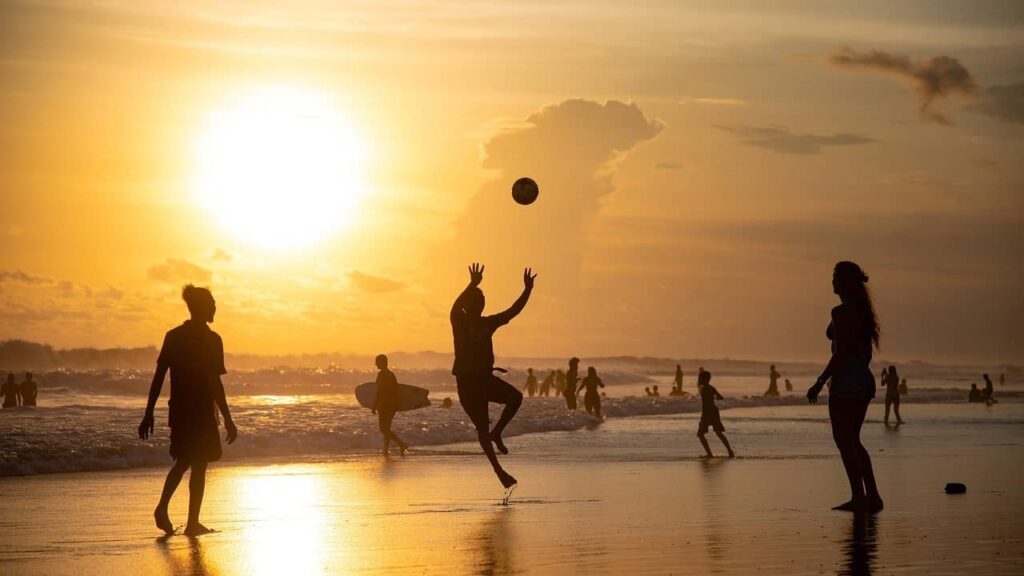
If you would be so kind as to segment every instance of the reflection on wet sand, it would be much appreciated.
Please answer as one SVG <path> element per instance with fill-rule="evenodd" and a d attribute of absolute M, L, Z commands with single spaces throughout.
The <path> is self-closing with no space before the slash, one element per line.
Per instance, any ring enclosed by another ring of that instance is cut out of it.
<path fill-rule="evenodd" d="M 202 543 L 200 538 L 185 537 L 188 544 L 183 547 L 175 547 L 171 545 L 171 537 L 163 536 L 157 539 L 158 548 L 162 554 L 168 568 L 168 574 L 172 576 L 218 576 L 222 573 L 209 562 L 208 558 L 204 553 Z"/>
<path fill-rule="evenodd" d="M 840 576 L 867 576 L 871 574 L 872 565 L 877 555 L 877 543 L 876 516 L 872 514 L 853 514 L 850 533 L 844 544 L 844 551 L 846 564 L 836 573 Z"/>
<path fill-rule="evenodd" d="M 511 574 L 521 572 L 516 564 L 514 528 L 510 525 L 515 509 L 510 507 L 500 507 L 484 519 L 485 520 L 473 538 L 478 550 L 478 556 L 475 562 L 476 569 L 474 573 L 490 575 L 501 574 Z"/>

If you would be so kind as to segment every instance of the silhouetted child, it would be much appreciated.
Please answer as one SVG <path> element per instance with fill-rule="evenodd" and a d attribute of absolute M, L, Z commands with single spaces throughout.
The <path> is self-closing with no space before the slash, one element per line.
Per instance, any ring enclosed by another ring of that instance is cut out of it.
<path fill-rule="evenodd" d="M 653 395 L 652 394 L 650 388 L 651 387 L 645 387 L 644 392 L 645 397 L 649 397 Z"/>
<path fill-rule="evenodd" d="M 223 415 L 228 445 L 237 439 L 237 431 L 229 410 L 221 377 L 225 373 L 223 344 L 220 336 L 206 325 L 213 322 L 216 309 L 214 298 L 208 289 L 186 285 L 182 294 L 192 317 L 166 334 L 157 362 L 144 417 L 138 428 L 139 438 L 146 439 L 154 432 L 154 411 L 167 371 L 171 373 L 171 388 L 169 404 L 170 452 L 175 461 L 166 478 L 160 500 L 154 512 L 157 527 L 170 536 L 175 530 L 168 516 L 168 505 L 186 470 L 190 469 L 188 519 L 184 533 L 193 537 L 213 531 L 198 522 L 205 488 L 205 479 L 208 463 L 220 459 L 222 454 L 216 412 L 217 407 Z"/>
<path fill-rule="evenodd" d="M 523 389 L 527 391 L 529 397 L 534 397 L 537 391 L 538 384 L 537 379 L 532 368 L 528 368 L 528 374 L 526 383 Z"/>
<path fill-rule="evenodd" d="M 715 403 L 715 399 L 724 399 L 710 383 L 711 379 L 711 374 L 705 371 L 700 373 L 698 383 L 702 405 L 702 412 L 697 435 L 706 452 L 706 458 L 713 458 L 713 454 L 706 438 L 707 430 L 711 427 L 727 449 L 729 458 L 736 457 L 724 433 L 725 429 L 722 423 L 719 410 Z"/>
<path fill-rule="evenodd" d="M 495 447 L 503 454 L 509 453 L 500 435 L 522 405 L 522 393 L 513 386 L 494 375 L 494 357 L 492 337 L 495 331 L 512 320 L 525 308 L 533 289 L 535 276 L 529 268 L 525 270 L 523 276 L 524 289 L 520 296 L 507 310 L 493 316 L 482 316 L 486 299 L 478 284 L 482 283 L 484 267 L 474 263 L 469 269 L 470 282 L 454 302 L 450 313 L 455 355 L 452 372 L 456 378 L 458 395 L 462 406 L 477 431 L 478 440 L 500 482 L 507 490 L 516 484 L 516 480 L 502 468 L 495 453 Z M 505 405 L 499 420 L 491 431 L 488 410 L 489 402 Z"/>
<path fill-rule="evenodd" d="M 393 440 L 399 447 L 403 455 L 408 452 L 408 445 L 401 440 L 392 430 L 392 423 L 399 404 L 397 379 L 393 372 L 388 368 L 388 359 L 386 355 L 381 354 L 376 357 L 375 364 L 379 371 L 376 379 L 377 389 L 377 394 L 374 407 L 372 412 L 378 415 L 379 421 L 379 429 L 383 436 L 383 448 L 382 453 L 386 455 L 390 453 L 390 444 Z"/>
<path fill-rule="evenodd" d="M 978 388 L 976 383 L 972 383 L 969 393 L 968 400 L 970 403 L 983 402 L 984 400 L 981 390 Z"/>
<path fill-rule="evenodd" d="M 31 372 L 27 372 L 25 381 L 20 385 L 21 403 L 24 406 L 37 406 L 37 386 L 33 379 L 33 375 Z"/>
<path fill-rule="evenodd" d="M 908 388 L 907 384 L 907 380 L 904 378 L 902 378 L 899 387 L 899 393 L 902 397 L 902 395 L 907 395 L 909 391 Z"/>
<path fill-rule="evenodd" d="M 13 373 L 9 373 L 6 381 L 2 387 L 3 403 L 2 408 L 9 408 L 16 407 L 19 405 L 20 397 L 20 388 L 15 379 L 15 375 Z"/>
<path fill-rule="evenodd" d="M 769 376 L 770 382 L 768 390 L 764 394 L 765 397 L 779 397 L 779 392 L 777 382 L 778 378 L 781 376 L 779 372 L 777 372 L 774 363 L 770 367 L 770 372 Z"/>
<path fill-rule="evenodd" d="M 601 405 L 601 398 L 597 388 L 604 388 L 605 386 L 597 374 L 595 367 L 588 367 L 588 374 L 582 381 L 581 389 L 585 389 L 584 400 L 584 405 L 587 412 L 595 414 L 597 418 L 602 418 Z"/>

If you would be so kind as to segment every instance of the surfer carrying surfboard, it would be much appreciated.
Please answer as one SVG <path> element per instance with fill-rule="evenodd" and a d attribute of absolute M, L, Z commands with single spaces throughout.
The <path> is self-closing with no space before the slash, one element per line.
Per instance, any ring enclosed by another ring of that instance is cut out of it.
<path fill-rule="evenodd" d="M 393 419 L 398 409 L 398 382 L 394 374 L 388 367 L 388 359 L 386 355 L 381 354 L 376 357 L 376 366 L 379 370 L 376 380 L 377 388 L 377 393 L 373 411 L 379 418 L 379 427 L 384 439 L 383 454 L 389 454 L 391 441 L 395 442 L 400 448 L 402 454 L 406 454 L 409 446 L 399 438 L 391 429 Z"/>
<path fill-rule="evenodd" d="M 483 278 L 484 267 L 474 262 L 469 268 L 470 282 L 454 302 L 450 315 L 453 333 L 455 357 L 452 372 L 456 379 L 458 395 L 463 408 L 475 426 L 479 442 L 504 488 L 513 487 L 518 482 L 500 466 L 494 447 L 503 454 L 509 453 L 501 438 L 502 432 L 521 406 L 523 395 L 517 388 L 494 375 L 494 357 L 492 336 L 498 328 L 508 323 L 523 310 L 531 294 L 536 276 L 528 267 L 523 274 L 524 290 L 508 310 L 492 316 L 482 316 L 486 298 L 479 286 Z M 505 406 L 500 418 L 493 429 L 489 431 L 488 402 L 500 403 Z"/>

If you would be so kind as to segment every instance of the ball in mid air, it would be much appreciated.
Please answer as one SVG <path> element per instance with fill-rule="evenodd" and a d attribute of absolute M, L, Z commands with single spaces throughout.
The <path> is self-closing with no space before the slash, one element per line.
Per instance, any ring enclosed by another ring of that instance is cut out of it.
<path fill-rule="evenodd" d="M 516 180 L 512 187 L 512 196 L 517 203 L 523 205 L 528 205 L 533 203 L 537 198 L 539 194 L 539 189 L 537 183 L 532 179 L 528 177 L 524 177 Z"/>

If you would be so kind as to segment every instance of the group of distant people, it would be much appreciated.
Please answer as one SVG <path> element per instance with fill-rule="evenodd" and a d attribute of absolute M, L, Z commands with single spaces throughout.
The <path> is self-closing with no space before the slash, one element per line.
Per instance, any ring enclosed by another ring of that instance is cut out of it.
<path fill-rule="evenodd" d="M 20 406 L 37 406 L 38 389 L 31 372 L 26 372 L 25 379 L 22 383 L 18 384 L 14 373 L 9 373 L 6 380 L 0 389 L 0 394 L 3 398 L 2 408 L 12 408 Z"/>
<path fill-rule="evenodd" d="M 987 373 L 982 375 L 985 382 L 985 389 L 979 389 L 976 383 L 972 383 L 967 400 L 972 403 L 985 403 L 991 405 L 998 402 L 994 397 L 994 386 L 990 377 Z M 1005 376 L 1000 374 L 1000 382 L 1001 386 L 1005 384 Z"/>
<path fill-rule="evenodd" d="M 522 390 L 530 397 L 537 395 L 541 397 L 548 397 L 553 387 L 556 396 L 561 396 L 565 399 L 567 409 L 576 410 L 579 393 L 584 392 L 584 407 L 587 413 L 593 414 L 598 418 L 602 418 L 600 388 L 606 387 L 598 375 L 595 367 L 588 367 L 588 375 L 581 380 L 578 375 L 580 359 L 573 356 L 569 361 L 569 366 L 567 372 L 560 369 L 550 371 L 543 381 L 539 384 L 532 368 L 528 368 L 526 382 Z"/>

